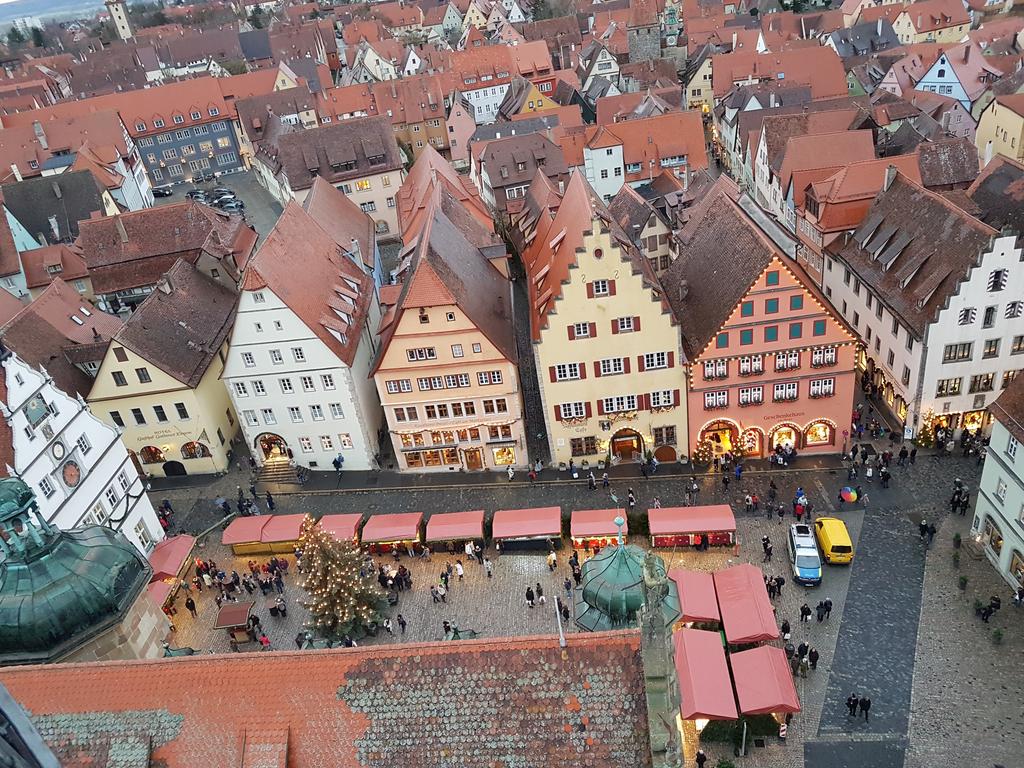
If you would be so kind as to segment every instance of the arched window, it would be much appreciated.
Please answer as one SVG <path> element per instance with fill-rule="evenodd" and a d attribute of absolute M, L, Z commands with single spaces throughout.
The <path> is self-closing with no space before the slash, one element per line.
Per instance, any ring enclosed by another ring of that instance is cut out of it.
<path fill-rule="evenodd" d="M 200 442 L 193 441 L 183 445 L 181 449 L 182 456 L 184 459 L 207 458 L 211 458 L 211 453 L 209 448 Z"/>
<path fill-rule="evenodd" d="M 162 463 L 166 460 L 163 451 L 159 448 L 155 446 L 146 446 L 141 449 L 140 453 L 141 459 L 143 464 L 153 464 Z"/>

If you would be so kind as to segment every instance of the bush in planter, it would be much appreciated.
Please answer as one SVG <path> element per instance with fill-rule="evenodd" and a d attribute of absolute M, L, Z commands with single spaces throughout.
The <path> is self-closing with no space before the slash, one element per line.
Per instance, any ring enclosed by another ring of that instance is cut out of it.
<path fill-rule="evenodd" d="M 959 549 L 962 543 L 962 539 L 961 534 L 958 532 L 953 534 L 953 545 L 954 549 Z"/>
<path fill-rule="evenodd" d="M 724 758 L 720 758 L 716 764 L 716 768 L 736 768 L 735 762 L 730 759 Z"/>
<path fill-rule="evenodd" d="M 976 615 L 980 613 L 983 609 L 984 605 L 981 600 L 976 598 L 974 601 L 973 606 Z"/>
<path fill-rule="evenodd" d="M 1002 644 L 1003 638 L 1003 633 L 1002 629 L 997 628 L 992 631 L 992 640 L 993 644 L 998 645 Z"/>
<path fill-rule="evenodd" d="M 966 576 L 960 576 L 958 580 L 958 586 L 961 591 L 965 590 L 967 586 L 968 580 Z"/>
<path fill-rule="evenodd" d="M 959 568 L 960 564 L 960 554 L 958 551 L 954 551 L 952 558 L 953 564 L 955 568 Z"/>

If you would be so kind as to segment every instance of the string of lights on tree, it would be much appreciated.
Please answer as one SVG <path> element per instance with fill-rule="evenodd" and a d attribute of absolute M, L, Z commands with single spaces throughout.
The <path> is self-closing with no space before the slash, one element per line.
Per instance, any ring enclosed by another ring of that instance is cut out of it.
<path fill-rule="evenodd" d="M 363 556 L 358 547 L 351 539 L 337 538 L 322 529 L 318 521 L 307 515 L 301 526 L 298 548 L 301 552 L 303 578 L 300 585 L 307 591 L 307 600 L 302 603 L 310 613 L 310 626 L 323 635 L 337 635 L 349 633 L 381 620 L 380 610 L 386 600 L 386 595 L 376 580 L 376 575 L 371 569 L 369 573 L 363 571 Z"/>

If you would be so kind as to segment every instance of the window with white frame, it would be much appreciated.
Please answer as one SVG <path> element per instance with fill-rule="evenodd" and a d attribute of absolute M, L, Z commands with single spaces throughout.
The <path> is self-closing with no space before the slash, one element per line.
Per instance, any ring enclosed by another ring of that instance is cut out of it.
<path fill-rule="evenodd" d="M 301 423 L 303 420 L 301 409 L 298 407 L 292 406 L 287 409 L 289 414 L 290 420 L 294 423 Z"/>
<path fill-rule="evenodd" d="M 245 421 L 248 426 L 259 426 L 259 420 L 257 415 L 254 410 L 243 410 L 243 417 Z"/>
<path fill-rule="evenodd" d="M 662 390 L 651 392 L 649 396 L 651 408 L 663 408 L 675 406 L 674 390 Z"/>
<path fill-rule="evenodd" d="M 620 374 L 624 373 L 624 359 L 621 357 L 601 359 L 599 362 L 599 368 L 601 376 L 606 376 Z"/>
<path fill-rule="evenodd" d="M 453 358 L 463 358 L 464 354 L 463 348 L 461 344 L 452 344 L 451 349 Z"/>
<path fill-rule="evenodd" d="M 633 316 L 619 318 L 615 321 L 617 325 L 617 331 L 620 333 L 633 332 L 635 328 Z"/>
<path fill-rule="evenodd" d="M 568 419 L 585 418 L 586 414 L 586 407 L 584 402 L 579 402 L 563 403 L 559 405 L 560 417 L 562 420 Z"/>
<path fill-rule="evenodd" d="M 704 405 L 705 409 L 710 409 L 723 408 L 728 406 L 728 390 L 723 390 L 719 391 L 704 392 Z"/>
<path fill-rule="evenodd" d="M 139 521 L 134 528 L 134 532 L 144 549 L 149 550 L 153 547 L 153 541 L 151 533 L 143 521 Z"/>
<path fill-rule="evenodd" d="M 555 381 L 576 380 L 580 379 L 580 367 L 579 363 L 567 363 L 554 366 L 555 370 Z"/>
<path fill-rule="evenodd" d="M 436 359 L 436 349 L 432 347 L 428 348 L 416 348 L 407 350 L 407 359 L 411 362 Z"/>
<path fill-rule="evenodd" d="M 325 451 L 331 451 L 334 449 L 333 440 L 331 436 L 324 435 L 320 436 L 321 448 Z"/>
<path fill-rule="evenodd" d="M 317 404 L 309 405 L 312 420 L 317 421 L 324 420 L 324 414 L 322 406 Z"/>
<path fill-rule="evenodd" d="M 306 358 L 304 351 L 301 347 L 295 347 L 291 349 L 295 363 L 296 362 L 304 362 Z"/>
<path fill-rule="evenodd" d="M 622 395 L 612 397 L 604 398 L 603 403 L 603 409 L 605 414 L 618 413 L 637 410 L 637 399 L 636 395 Z"/>
<path fill-rule="evenodd" d="M 600 279 L 593 281 L 593 295 L 596 297 L 608 296 L 610 292 L 609 284 L 608 280 Z"/>
<path fill-rule="evenodd" d="M 304 392 L 311 392 L 315 391 L 314 380 L 312 376 L 300 376 L 300 382 Z"/>
<path fill-rule="evenodd" d="M 97 501 L 86 516 L 85 521 L 87 524 L 100 525 L 104 525 L 109 518 L 108 514 L 102 502 Z"/>
<path fill-rule="evenodd" d="M 795 382 L 779 383 L 774 385 L 773 396 L 773 401 L 789 401 L 796 400 L 798 395 L 798 384 Z"/>
<path fill-rule="evenodd" d="M 800 355 L 799 351 L 786 351 L 776 353 L 775 358 L 776 358 L 775 367 L 777 371 L 794 369 L 799 367 L 800 363 Z"/>
<path fill-rule="evenodd" d="M 728 360 L 711 360 L 704 363 L 704 379 L 710 379 L 723 378 L 728 376 Z"/>
<path fill-rule="evenodd" d="M 277 365 L 283 364 L 283 356 L 280 350 L 273 349 L 269 351 L 272 364 Z"/>
<path fill-rule="evenodd" d="M 294 392 L 294 388 L 292 383 L 289 378 L 281 378 L 279 382 L 282 393 L 289 394 Z"/>
<path fill-rule="evenodd" d="M 740 388 L 738 392 L 738 403 L 741 405 L 749 405 L 763 403 L 763 386 L 757 386 Z"/>
<path fill-rule="evenodd" d="M 127 473 L 123 470 L 119 472 L 117 478 L 118 482 L 121 488 L 122 492 L 127 492 L 130 484 Z"/>
<path fill-rule="evenodd" d="M 574 335 L 575 338 L 590 338 L 590 323 L 575 323 L 573 327 Z"/>
<path fill-rule="evenodd" d="M 325 390 L 333 390 L 336 388 L 333 374 L 322 374 L 321 379 L 322 385 Z"/>
<path fill-rule="evenodd" d="M 276 418 L 272 409 L 268 408 L 263 408 L 265 409 L 261 409 L 261 415 L 265 425 L 272 425 L 276 424 Z"/>
<path fill-rule="evenodd" d="M 39 482 L 39 488 L 41 493 L 47 498 L 51 497 L 55 492 L 55 487 L 48 477 L 42 477 Z"/>
<path fill-rule="evenodd" d="M 741 375 L 762 373 L 764 369 L 764 360 L 763 355 L 755 355 L 751 356 L 746 356 L 739 358 L 738 363 L 739 372 Z"/>
<path fill-rule="evenodd" d="M 243 352 L 241 356 L 244 366 L 250 368 L 256 365 L 254 354 L 250 352 Z"/>
<path fill-rule="evenodd" d="M 1001 502 L 1005 501 L 1006 496 L 1008 488 L 1007 484 L 1004 480 L 1000 478 L 997 483 L 994 495 Z"/>
<path fill-rule="evenodd" d="M 298 440 L 300 448 L 303 453 L 313 453 L 313 448 L 312 441 L 307 437 L 299 437 Z"/>
<path fill-rule="evenodd" d="M 252 383 L 254 394 L 258 396 L 262 396 L 266 395 L 266 389 L 264 383 L 260 380 L 254 380 L 250 383 Z"/>
<path fill-rule="evenodd" d="M 91 450 L 92 447 L 90 442 L 85 434 L 83 434 L 76 439 L 76 444 L 81 453 L 84 455 L 88 454 Z"/>
<path fill-rule="evenodd" d="M 494 371 L 478 372 L 478 383 L 481 385 L 487 385 L 502 384 L 503 378 L 501 371 Z"/>
<path fill-rule="evenodd" d="M 655 352 L 653 353 L 646 353 L 644 356 L 644 366 L 645 370 L 665 368 L 668 366 L 668 352 Z"/>
<path fill-rule="evenodd" d="M 811 379 L 809 387 L 809 396 L 815 398 L 831 396 L 835 394 L 835 378 L 825 378 L 823 379 Z"/>
<path fill-rule="evenodd" d="M 344 418 L 344 413 L 342 405 L 339 403 L 330 403 L 329 406 L 330 412 L 333 419 L 340 419 Z"/>
<path fill-rule="evenodd" d="M 350 434 L 348 433 L 339 433 L 338 437 L 341 450 L 349 450 L 355 448 Z"/>
<path fill-rule="evenodd" d="M 836 347 L 825 347 L 812 350 L 812 366 L 824 366 L 836 364 L 837 358 Z"/>
<path fill-rule="evenodd" d="M 1008 439 L 1006 450 L 1006 454 L 1011 460 L 1015 460 L 1016 454 L 1020 444 L 1011 434 Z"/>
<path fill-rule="evenodd" d="M 233 386 L 236 397 L 248 397 L 249 395 L 247 386 L 245 382 L 234 382 Z"/>
<path fill-rule="evenodd" d="M 402 380 L 390 380 L 386 382 L 387 393 L 396 394 L 402 392 L 411 392 L 412 390 L 411 380 L 406 379 Z"/>
<path fill-rule="evenodd" d="M 106 488 L 104 492 L 104 496 L 106 500 L 108 506 L 113 510 L 117 503 L 118 497 L 114 488 L 111 486 Z"/>

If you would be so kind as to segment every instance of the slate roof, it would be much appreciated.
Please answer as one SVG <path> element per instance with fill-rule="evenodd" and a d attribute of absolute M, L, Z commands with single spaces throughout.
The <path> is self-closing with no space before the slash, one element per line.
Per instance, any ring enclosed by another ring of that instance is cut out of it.
<path fill-rule="evenodd" d="M 980 219 L 996 229 L 1006 228 L 1017 233 L 1024 233 L 1024 165 L 1002 155 L 996 155 L 989 163 L 966 191 L 968 196 L 977 204 L 981 211 Z"/>
<path fill-rule="evenodd" d="M 246 269 L 242 284 L 244 290 L 267 288 L 291 309 L 309 329 L 346 365 L 351 365 L 359 345 L 373 292 L 372 279 L 342 250 L 350 248 L 350 238 L 341 246 L 334 237 L 342 231 L 338 222 L 330 222 L 329 208 L 318 203 L 312 209 L 327 216 L 317 219 L 292 200 L 286 208 Z M 335 195 L 343 197 L 343 193 L 326 184 Z"/>
<path fill-rule="evenodd" d="M 995 419 L 1001 423 L 1014 438 L 1020 442 L 1024 442 L 1024 376 L 1016 376 L 1009 385 L 989 407 L 990 411 Z"/>
<path fill-rule="evenodd" d="M 2 189 L 4 203 L 13 216 L 28 230 L 29 234 L 44 243 L 71 242 L 79 235 L 79 222 L 105 210 L 101 196 L 102 191 L 94 175 L 88 171 L 74 171 L 52 176 L 32 178 L 16 183 L 4 185 Z M 54 233 L 50 220 L 50 216 L 55 217 L 58 233 Z"/>
<path fill-rule="evenodd" d="M 863 222 L 847 241 L 836 241 L 831 250 L 835 256 L 850 266 L 862 281 L 871 287 L 917 336 L 922 339 L 926 328 L 979 259 L 997 230 L 976 219 L 941 196 L 897 174 L 890 186 L 879 194 Z"/>
<path fill-rule="evenodd" d="M 974 143 L 966 138 L 950 138 L 921 143 L 917 148 L 922 183 L 925 187 L 962 186 L 966 187 L 977 178 L 979 165 L 978 151 Z"/>
<path fill-rule="evenodd" d="M 167 272 L 156 289 L 143 301 L 115 335 L 114 340 L 190 388 L 196 387 L 217 355 L 231 329 L 238 294 L 199 271 L 185 260 L 179 259 Z"/>
<path fill-rule="evenodd" d="M 628 185 L 624 185 L 608 204 L 608 211 L 614 221 L 636 242 L 654 211 L 640 193 Z M 634 225 L 639 225 L 638 229 L 634 229 Z"/>
<path fill-rule="evenodd" d="M 374 220 L 364 212 L 350 198 L 322 179 L 317 177 L 301 206 L 335 241 L 345 251 L 354 252 L 352 245 L 353 239 L 357 243 L 359 256 L 364 267 L 372 271 L 375 266 L 376 237 Z"/>
<path fill-rule="evenodd" d="M 538 168 L 550 177 L 564 176 L 569 172 L 561 149 L 542 133 L 532 133 L 509 137 L 488 142 L 481 156 L 482 173 L 486 174 L 490 186 L 495 189 L 529 183 Z M 518 163 L 524 164 L 523 170 L 518 170 Z"/>
<path fill-rule="evenodd" d="M 270 44 L 269 33 L 267 29 L 258 29 L 249 31 L 241 32 L 238 35 L 239 42 L 244 58 L 249 61 L 256 61 L 266 59 L 271 59 L 273 56 Z"/>
<path fill-rule="evenodd" d="M 829 37 L 840 57 L 847 58 L 874 54 L 900 46 L 900 42 L 888 18 L 879 20 L 859 23 L 851 27 L 834 31 Z"/>
<path fill-rule="evenodd" d="M 181 768 L 192 765 L 363 768 L 391 766 L 445 767 L 456 761 L 467 768 L 549 768 L 554 765 L 599 768 L 618 765 L 645 768 L 651 765 L 647 733 L 647 710 L 637 631 L 571 634 L 563 651 L 556 637 L 478 639 L 455 642 L 371 646 L 348 649 L 209 655 L 131 662 L 3 668 L 0 680 L 26 711 L 65 767 L 105 764 L 75 760 L 84 743 L 120 743 L 122 756 L 137 746 L 141 764 Z M 270 707 L 238 706 L 251 697 L 255 680 L 268 691 L 283 692 Z"/>

